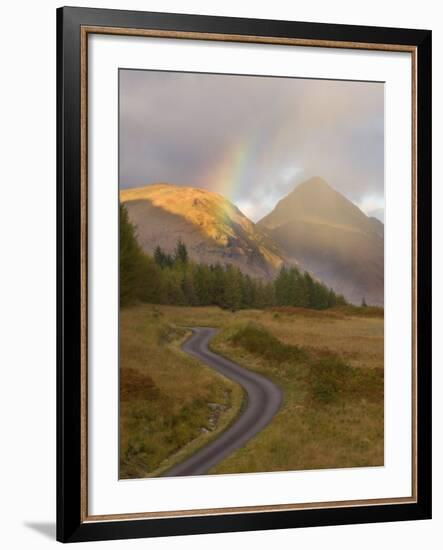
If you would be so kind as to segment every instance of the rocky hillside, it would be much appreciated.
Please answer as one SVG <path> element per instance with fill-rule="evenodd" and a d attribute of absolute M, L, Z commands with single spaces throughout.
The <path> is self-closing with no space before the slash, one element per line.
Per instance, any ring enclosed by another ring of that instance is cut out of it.
<path fill-rule="evenodd" d="M 208 264 L 233 264 L 250 276 L 272 278 L 286 260 L 280 249 L 273 240 L 265 226 L 259 227 L 246 217 L 237 207 L 217 193 L 197 188 L 176 186 L 162 183 L 139 188 L 125 189 L 120 192 L 120 200 L 127 208 L 130 221 L 136 225 L 138 240 L 145 251 L 152 254 L 157 245 L 167 252 L 172 253 L 179 238 L 185 243 L 191 258 L 198 262 Z"/>

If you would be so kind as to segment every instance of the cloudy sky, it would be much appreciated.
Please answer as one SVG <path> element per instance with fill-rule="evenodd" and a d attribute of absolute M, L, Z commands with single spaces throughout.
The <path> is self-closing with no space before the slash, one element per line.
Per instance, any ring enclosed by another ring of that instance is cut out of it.
<path fill-rule="evenodd" d="M 120 70 L 120 184 L 122 188 L 135 187 L 161 182 L 200 187 L 218 192 L 228 198 L 253 220 L 257 221 L 271 210 L 278 201 L 303 181 L 313 176 L 321 177 L 370 215 L 376 215 L 383 220 L 384 203 L 384 89 L 381 83 L 350 82 L 286 78 L 128 70 Z"/>

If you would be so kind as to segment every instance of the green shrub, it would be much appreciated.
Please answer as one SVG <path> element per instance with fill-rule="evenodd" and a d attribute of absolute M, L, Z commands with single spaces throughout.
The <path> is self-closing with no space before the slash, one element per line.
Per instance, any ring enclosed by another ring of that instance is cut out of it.
<path fill-rule="evenodd" d="M 315 401 L 323 403 L 331 403 L 336 402 L 344 391 L 348 380 L 352 375 L 353 369 L 339 358 L 334 356 L 327 356 L 318 360 L 311 365 L 309 377 L 310 392 L 311 398 Z"/>
<path fill-rule="evenodd" d="M 230 339 L 235 346 L 243 347 L 248 352 L 274 362 L 283 362 L 305 358 L 305 352 L 298 347 L 280 342 L 276 337 L 271 334 L 263 327 L 256 324 L 251 323 L 239 329 Z"/>
<path fill-rule="evenodd" d="M 352 367 L 336 356 L 331 355 L 322 358 L 312 363 L 310 368 L 309 379 L 310 396 L 312 400 L 321 403 L 335 403 L 343 397 L 347 402 L 364 399 L 371 402 L 376 402 L 383 399 L 384 387 L 384 380 L 383 369 L 369 369 Z"/>
<path fill-rule="evenodd" d="M 186 330 L 182 328 L 167 324 L 163 324 L 159 326 L 157 331 L 158 339 L 158 343 L 161 345 L 165 345 L 170 343 L 177 339 L 181 338 L 186 334 Z"/>

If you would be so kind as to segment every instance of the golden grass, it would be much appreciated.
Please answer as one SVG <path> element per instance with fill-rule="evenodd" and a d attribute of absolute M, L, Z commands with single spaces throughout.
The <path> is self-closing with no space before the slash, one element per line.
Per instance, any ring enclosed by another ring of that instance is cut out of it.
<path fill-rule="evenodd" d="M 211 369 L 203 366 L 179 350 L 179 344 L 187 334 L 186 329 L 174 326 L 157 307 L 143 305 L 122 309 L 120 319 L 120 478 L 144 477 L 158 472 L 174 463 L 171 457 L 188 446 L 190 453 L 223 429 L 235 416 L 241 407 L 242 393 L 240 388 Z M 221 405 L 220 412 L 215 424 L 208 402 Z M 176 461 L 184 457 L 182 451 Z"/>
<path fill-rule="evenodd" d="M 322 312 L 316 311 L 317 315 L 313 316 L 302 311 L 288 315 L 277 313 L 272 316 L 266 315 L 259 319 L 263 325 L 285 343 L 296 345 L 319 351 L 334 353 L 345 359 L 352 366 L 358 366 L 371 368 L 378 367 L 383 368 L 384 352 L 384 327 L 383 318 L 377 317 L 343 316 L 332 317 L 334 313 L 340 314 L 339 310 L 326 310 L 323 317 Z"/>
<path fill-rule="evenodd" d="M 376 466 L 384 464 L 383 352 L 383 319 L 348 317 L 334 319 L 326 311 L 324 316 L 299 311 L 295 314 L 275 316 L 271 311 L 253 315 L 252 321 L 287 346 L 296 346 L 307 354 L 298 360 L 273 361 L 270 353 L 252 353 L 244 346 L 235 347 L 235 335 L 244 330 L 245 324 L 241 319 L 225 327 L 212 342 L 213 349 L 242 365 L 272 379 L 284 389 L 284 403 L 282 409 L 267 427 L 243 447 L 212 469 L 210 473 L 229 473 Z M 332 385 L 332 399 L 327 398 Z M 329 366 L 333 367 L 331 376 L 327 370 Z"/>
<path fill-rule="evenodd" d="M 343 310 L 339 308 L 322 312 L 298 309 L 246 310 L 233 313 L 216 307 L 188 308 L 184 307 L 143 305 L 121 311 L 121 354 L 122 368 L 135 369 L 147 376 L 137 381 L 137 386 L 143 386 L 147 392 L 142 409 L 150 414 L 139 415 L 138 402 L 122 401 L 122 457 L 128 457 L 122 464 L 122 477 L 139 477 L 158 474 L 171 465 L 182 460 L 211 439 L 233 420 L 241 405 L 241 392 L 238 387 L 179 351 L 178 345 L 185 335 L 185 326 L 213 326 L 221 329 L 210 345 L 215 351 L 229 357 L 245 367 L 261 373 L 277 382 L 284 390 L 284 402 L 281 410 L 266 428 L 244 446 L 217 465 L 210 473 L 230 473 L 383 465 L 384 414 L 383 409 L 383 314 L 360 314 L 360 308 Z M 339 398 L 329 402 L 316 399 L 310 369 L 331 357 L 346 363 L 352 376 L 339 384 Z M 233 335 L 250 323 L 257 324 L 283 346 L 297 346 L 305 355 L 282 354 L 283 361 L 275 360 L 272 352 L 260 355 L 235 342 Z M 228 405 L 214 432 L 200 433 L 200 429 L 208 421 L 208 402 L 227 403 Z M 141 439 L 145 443 L 134 458 L 127 450 Z M 128 370 L 130 385 L 134 373 Z"/>
<path fill-rule="evenodd" d="M 288 395 L 283 409 L 268 427 L 242 448 L 228 457 L 208 473 L 215 474 L 250 472 L 309 470 L 316 469 L 379 466 L 383 465 L 383 411 L 379 404 L 368 404 L 364 406 L 354 403 L 340 407 L 332 406 L 324 406 L 314 411 L 308 410 L 294 399 L 295 395 Z"/>
<path fill-rule="evenodd" d="M 213 306 L 188 308 L 172 306 L 158 306 L 168 319 L 174 319 L 183 326 L 201 326 L 222 327 L 249 321 L 258 322 L 284 343 L 295 345 L 325 353 L 335 353 L 345 359 L 350 365 L 372 368 L 383 368 L 384 356 L 384 329 L 383 316 L 371 317 L 362 317 L 359 310 L 381 308 L 335 308 L 322 311 L 299 308 L 279 308 L 290 310 L 285 312 L 278 311 L 274 308 L 267 310 L 241 310 L 234 313 Z"/>

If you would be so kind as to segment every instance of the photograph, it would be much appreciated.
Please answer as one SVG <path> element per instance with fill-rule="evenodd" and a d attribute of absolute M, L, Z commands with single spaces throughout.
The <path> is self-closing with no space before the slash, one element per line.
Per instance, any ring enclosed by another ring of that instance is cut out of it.
<path fill-rule="evenodd" d="M 431 271 L 431 77 L 432 31 L 393 23 L 381 17 L 365 26 L 320 20 L 280 19 L 75 7 L 57 9 L 57 541 L 72 542 L 164 537 L 422 520 L 432 518 Z"/>
<path fill-rule="evenodd" d="M 384 82 L 122 68 L 118 72 L 119 290 L 119 480 L 127 479 L 384 467 L 384 332 L 385 86 Z"/>
<path fill-rule="evenodd" d="M 81 2 L 76 5 L 27 1 L 3 4 L 1 128 L 4 132 L 2 236 L 2 416 L 2 547 L 6 550 L 51 550 L 57 544 L 83 543 L 78 550 L 292 550 L 300 548 L 334 550 L 434 550 L 443 536 L 443 468 L 443 439 L 434 436 L 443 413 L 443 369 L 432 366 L 443 362 L 443 346 L 439 346 L 438 312 L 443 310 L 443 262 L 437 235 L 443 235 L 443 186 L 432 183 L 433 151 L 443 147 L 438 118 L 443 87 L 443 71 L 431 70 L 443 51 L 443 21 L 436 2 L 398 4 L 375 0 L 366 11 L 357 1 L 271 2 L 176 0 Z"/>

